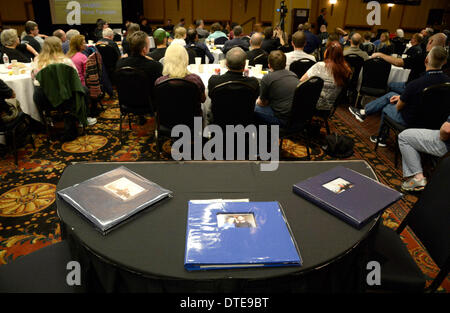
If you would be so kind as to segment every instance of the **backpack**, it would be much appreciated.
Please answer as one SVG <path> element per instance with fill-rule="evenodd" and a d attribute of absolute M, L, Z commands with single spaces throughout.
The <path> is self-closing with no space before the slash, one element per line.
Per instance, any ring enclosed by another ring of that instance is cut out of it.
<path fill-rule="evenodd" d="M 351 157 L 354 153 L 354 143 L 353 139 L 348 137 L 349 136 L 335 134 L 331 134 L 326 137 L 326 145 L 322 147 L 326 153 L 332 157 L 339 158 L 347 158 Z"/>

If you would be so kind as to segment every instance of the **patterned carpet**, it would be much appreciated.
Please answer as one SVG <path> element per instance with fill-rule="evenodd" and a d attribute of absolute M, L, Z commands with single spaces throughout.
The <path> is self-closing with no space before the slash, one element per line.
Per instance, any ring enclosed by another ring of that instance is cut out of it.
<path fill-rule="evenodd" d="M 58 180 L 66 166 L 72 162 L 99 161 L 103 162 L 140 161 L 152 161 L 157 158 L 153 141 L 154 119 L 148 118 L 144 126 L 134 122 L 130 133 L 127 120 L 123 124 L 123 146 L 119 137 L 119 110 L 116 99 L 104 100 L 106 110 L 99 115 L 97 124 L 87 128 L 86 135 L 68 143 L 62 144 L 57 141 L 49 141 L 46 135 L 40 134 L 34 136 L 36 150 L 29 144 L 19 150 L 19 166 L 14 165 L 14 158 L 10 153 L 0 161 L 0 265 L 9 263 L 15 259 L 61 240 L 59 220 L 56 212 L 55 191 Z M 330 122 L 331 131 L 347 135 L 355 140 L 355 155 L 350 159 L 362 159 L 367 161 L 373 168 L 381 182 L 399 190 L 401 183 L 401 166 L 396 168 L 393 161 L 393 143 L 388 141 L 388 148 L 381 148 L 375 153 L 368 136 L 376 133 L 379 117 L 370 117 L 363 125 L 353 119 L 346 107 L 339 108 Z M 411 254 L 429 280 L 436 276 L 438 269 L 412 232 L 408 228 L 401 236 Z M 395 229 L 418 198 L 413 195 L 406 195 L 403 199 L 391 207 L 383 216 L 385 225 Z M 297 158 L 306 160 L 306 150 L 301 140 L 285 140 L 283 145 L 282 158 Z M 334 160 L 327 156 L 317 142 L 313 149 L 313 160 Z M 440 292 L 450 292 L 450 278 L 441 285 Z M 170 159 L 170 143 L 168 140 L 163 147 L 165 158 Z"/>

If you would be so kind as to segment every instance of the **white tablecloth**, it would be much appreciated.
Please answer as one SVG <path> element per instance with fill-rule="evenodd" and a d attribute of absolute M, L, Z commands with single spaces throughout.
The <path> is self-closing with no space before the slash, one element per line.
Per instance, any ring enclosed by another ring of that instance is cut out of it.
<path fill-rule="evenodd" d="M 214 57 L 214 64 L 219 64 L 220 60 L 225 59 L 225 56 L 221 49 L 224 46 L 222 45 L 217 45 L 215 50 L 213 47 L 214 46 L 208 46 L 209 50 Z M 206 58 L 207 63 L 210 61 L 208 60 L 210 59 Z"/>
<path fill-rule="evenodd" d="M 397 82 L 407 82 L 409 76 L 411 71 L 410 69 L 405 69 L 401 67 L 393 66 L 392 65 L 388 81 L 388 86 L 390 83 Z M 358 86 L 357 90 L 358 88 L 359 91 L 362 81 L 362 69 L 359 77 Z"/>
<path fill-rule="evenodd" d="M 0 77 L 9 87 L 13 89 L 16 95 L 16 99 L 19 101 L 22 111 L 37 121 L 41 121 L 40 115 L 38 110 L 34 102 L 33 98 L 34 88 L 31 76 L 31 69 L 28 69 L 25 74 L 14 75 L 4 74 L 6 70 L 4 65 L 0 65 Z"/>

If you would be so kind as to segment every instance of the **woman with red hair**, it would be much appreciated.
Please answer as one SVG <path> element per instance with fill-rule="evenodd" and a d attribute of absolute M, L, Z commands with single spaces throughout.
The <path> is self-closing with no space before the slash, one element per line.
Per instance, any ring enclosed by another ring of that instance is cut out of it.
<path fill-rule="evenodd" d="M 344 58 L 342 46 L 336 41 L 331 41 L 327 44 L 327 48 L 324 54 L 324 62 L 319 62 L 312 66 L 299 81 L 303 82 L 314 76 L 322 78 L 324 81 L 324 85 L 318 102 L 316 106 L 316 110 L 330 110 L 333 106 L 336 99 L 344 86 L 351 75 L 351 69 Z"/>

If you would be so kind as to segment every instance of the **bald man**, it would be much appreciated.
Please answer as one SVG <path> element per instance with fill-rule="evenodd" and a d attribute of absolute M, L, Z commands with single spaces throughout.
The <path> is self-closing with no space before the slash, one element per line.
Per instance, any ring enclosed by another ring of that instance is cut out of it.
<path fill-rule="evenodd" d="M 247 56 L 247 58 L 249 61 L 249 65 L 254 66 L 255 64 L 255 58 L 264 58 L 264 63 L 260 63 L 258 64 L 263 64 L 263 67 L 267 67 L 268 61 L 267 62 L 268 54 L 265 50 L 261 49 L 262 42 L 264 38 L 263 37 L 262 33 L 256 32 L 251 36 L 250 41 L 250 51 L 246 52 Z M 258 57 L 262 55 L 265 57 L 263 57 Z"/>
<path fill-rule="evenodd" d="M 406 69 L 410 69 L 411 72 L 406 83 L 391 83 L 389 86 L 391 90 L 401 95 L 405 89 L 406 85 L 412 81 L 420 77 L 425 71 L 425 60 L 428 54 L 432 48 L 438 46 L 445 47 L 446 43 L 447 37 L 444 33 L 439 33 L 432 36 L 429 40 L 425 50 L 418 54 L 410 55 L 405 59 L 397 58 L 380 53 L 375 53 L 370 57 L 375 58 L 382 58 L 389 63 L 395 66 L 402 67 Z"/>
<path fill-rule="evenodd" d="M 364 61 L 370 58 L 368 54 L 364 51 L 360 49 L 360 46 L 362 42 L 362 37 L 359 33 L 355 33 L 352 37 L 350 42 L 351 46 L 345 49 L 344 52 L 344 56 L 346 56 L 350 54 L 355 54 L 359 56 L 364 59 Z"/>

